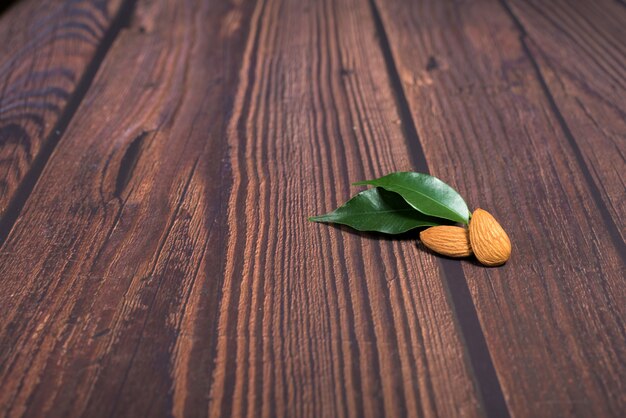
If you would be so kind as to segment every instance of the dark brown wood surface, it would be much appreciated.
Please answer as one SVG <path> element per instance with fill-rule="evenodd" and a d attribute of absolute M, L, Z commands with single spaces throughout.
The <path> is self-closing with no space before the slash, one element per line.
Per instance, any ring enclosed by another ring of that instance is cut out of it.
<path fill-rule="evenodd" d="M 388 31 L 393 55 L 428 164 L 435 175 L 454 180 L 472 206 L 488 207 L 507 229 L 515 246 L 514 259 L 502 269 L 487 269 L 465 261 L 463 268 L 505 397 L 512 413 L 523 416 L 554 415 L 575 411 L 585 416 L 618 416 L 623 409 L 624 391 L 618 389 L 626 377 L 623 363 L 626 345 L 623 323 L 626 312 L 624 280 L 623 245 L 610 237 L 616 224 L 603 216 L 603 199 L 596 199 L 589 179 L 584 176 L 572 144 L 546 96 L 518 28 L 502 5 L 491 0 L 457 6 L 447 2 L 411 3 L 399 0 L 380 2 L 382 21 Z M 430 58 L 437 62 L 436 68 L 427 69 Z"/>
<path fill-rule="evenodd" d="M 17 215 L 56 144 L 63 133 L 76 107 L 84 95 L 102 57 L 127 16 L 129 7 L 122 8 L 122 0 L 87 1 L 45 0 L 41 1 L 18 1 L 1 15 L 0 36 L 0 81 L 0 211 L 2 230 L 6 231 Z M 6 235 L 3 231 L 0 238 L 4 239 Z"/>
<path fill-rule="evenodd" d="M 575 2 L 347 0 L 123 0 L 111 2 L 19 0 L 0 15 L 2 89 L 0 99 L 0 145 L 2 176 L 0 235 L 0 416 L 213 416 L 488 417 L 622 416 L 626 410 L 626 311 L 624 226 L 625 54 L 626 7 L 618 2 Z M 475 262 L 444 259 L 424 249 L 413 234 L 392 238 L 307 222 L 307 216 L 334 208 L 357 190 L 349 183 L 399 170 L 431 172 L 457 188 L 472 207 L 488 209 L 502 222 L 513 242 L 513 258 L 503 267 L 486 269 Z"/>
<path fill-rule="evenodd" d="M 626 53 L 626 24 L 626 7 L 618 2 L 612 1 L 584 2 L 528 2 L 514 1 L 508 10 L 522 34 L 523 45 L 530 56 L 550 106 L 574 152 L 584 176 L 588 178 L 591 192 L 600 196 L 606 209 L 602 208 L 602 216 L 609 217 L 623 241 L 626 235 L 626 182 L 624 178 L 624 160 L 626 153 L 626 105 L 622 94 L 626 86 L 626 69 L 623 58 Z"/>

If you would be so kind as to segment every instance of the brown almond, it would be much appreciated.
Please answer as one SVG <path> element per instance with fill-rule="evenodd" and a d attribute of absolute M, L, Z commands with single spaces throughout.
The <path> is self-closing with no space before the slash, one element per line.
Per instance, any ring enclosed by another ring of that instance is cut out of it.
<path fill-rule="evenodd" d="M 434 226 L 420 232 L 420 238 L 423 244 L 434 252 L 451 257 L 465 257 L 472 254 L 472 250 L 470 244 L 468 232 L 465 228 L 454 226 Z"/>
<path fill-rule="evenodd" d="M 469 226 L 469 233 L 471 246 L 476 257 L 483 265 L 490 266 L 498 266 L 503 264 L 510 258 L 511 252 L 511 243 L 509 237 L 501 226 L 489 212 L 481 209 L 476 209 L 472 215 Z"/>

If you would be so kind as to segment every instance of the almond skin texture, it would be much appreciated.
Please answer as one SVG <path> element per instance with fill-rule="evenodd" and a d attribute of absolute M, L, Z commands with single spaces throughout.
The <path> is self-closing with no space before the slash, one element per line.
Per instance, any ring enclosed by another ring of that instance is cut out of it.
<path fill-rule="evenodd" d="M 483 265 L 490 266 L 498 266 L 503 264 L 510 258 L 511 252 L 511 243 L 509 237 L 501 226 L 489 212 L 481 209 L 476 209 L 472 215 L 469 226 L 469 233 L 471 246 L 476 257 Z"/>
<path fill-rule="evenodd" d="M 464 228 L 453 226 L 434 226 L 420 232 L 420 238 L 423 244 L 434 252 L 451 257 L 466 257 L 472 254 L 472 250 L 470 246 L 468 231 Z"/>

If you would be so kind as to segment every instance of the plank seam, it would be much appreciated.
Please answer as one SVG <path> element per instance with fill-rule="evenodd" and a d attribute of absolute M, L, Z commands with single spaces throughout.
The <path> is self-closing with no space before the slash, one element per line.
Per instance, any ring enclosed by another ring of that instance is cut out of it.
<path fill-rule="evenodd" d="M 525 54 L 530 62 L 542 91 L 548 102 L 549 107 L 557 121 L 573 152 L 577 163 L 586 182 L 590 190 L 591 195 L 607 228 L 612 241 L 621 257 L 626 263 L 626 243 L 622 240 L 619 229 L 612 216 L 603 198 L 599 188 L 593 177 L 575 138 L 556 102 L 550 90 L 539 66 L 526 41 L 528 37 L 527 31 L 517 16 L 513 11 L 506 0 L 499 0 L 501 4 L 513 22 L 519 32 L 519 41 Z"/>
<path fill-rule="evenodd" d="M 0 6 L 0 15 L 4 14 L 4 13 L 9 11 L 17 2 L 19 0 L 8 0 L 1 5 Z"/>
<path fill-rule="evenodd" d="M 135 9 L 137 0 L 124 0 L 104 35 L 69 99 L 64 109 L 47 138 L 43 142 L 41 148 L 8 204 L 4 215 L 0 221 L 0 248 L 3 247 L 25 206 L 48 162 L 83 100 L 108 52 L 122 29 L 128 27 Z"/>
<path fill-rule="evenodd" d="M 463 344 L 464 343 L 474 376 L 477 389 L 481 397 L 479 401 L 487 416 L 500 417 L 509 417 L 510 415 L 495 369 L 469 288 L 468 282 L 460 263 L 456 260 L 437 259 L 443 273 L 444 285 L 448 293 L 447 298 L 453 310 Z M 400 115 L 402 129 L 409 149 L 411 163 L 419 170 L 426 173 L 430 172 L 417 130 L 395 61 L 380 12 L 374 0 L 369 0 L 373 19 L 392 88 Z"/>

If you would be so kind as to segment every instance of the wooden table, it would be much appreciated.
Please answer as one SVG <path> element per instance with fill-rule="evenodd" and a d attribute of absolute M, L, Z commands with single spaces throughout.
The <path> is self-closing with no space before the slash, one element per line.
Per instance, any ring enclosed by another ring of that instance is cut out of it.
<path fill-rule="evenodd" d="M 194 416 L 299 417 L 475 417 L 623 417 L 626 413 L 626 6 L 622 1 L 448 0 L 20 0 L 3 8 L 0 24 L 0 416 L 95 417 Z M 423 249 L 412 234 L 397 239 L 308 222 L 305 217 L 333 209 L 358 190 L 349 183 L 401 170 L 428 172 L 456 187 L 472 208 L 485 207 L 501 221 L 513 241 L 513 258 L 502 268 L 484 268 L 472 260 L 447 260 Z"/>

